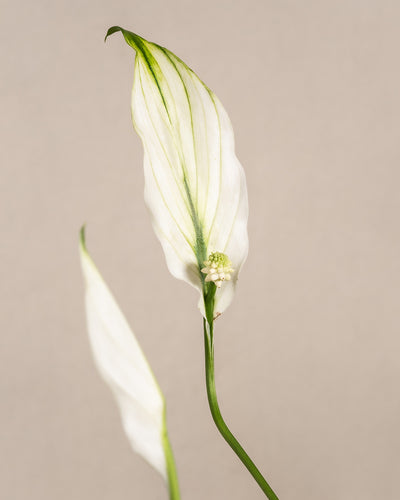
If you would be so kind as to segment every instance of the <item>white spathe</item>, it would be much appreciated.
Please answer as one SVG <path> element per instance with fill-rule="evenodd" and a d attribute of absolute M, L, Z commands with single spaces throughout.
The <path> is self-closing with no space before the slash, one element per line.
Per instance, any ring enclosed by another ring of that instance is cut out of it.
<path fill-rule="evenodd" d="M 136 51 L 135 69 L 132 96 L 132 114 L 134 126 L 142 140 L 144 149 L 145 199 L 151 213 L 153 226 L 165 252 L 168 268 L 173 275 L 188 282 L 202 292 L 201 269 L 211 252 L 221 252 L 227 255 L 235 272 L 217 291 L 215 298 L 215 315 L 222 313 L 231 302 L 239 271 L 246 258 L 248 250 L 247 220 L 248 210 L 246 183 L 243 169 L 235 155 L 233 130 L 228 116 L 219 100 L 185 63 L 167 49 L 163 48 L 119 27 L 112 27 L 106 36 L 120 30 L 125 39 Z M 199 250 L 201 246 L 205 251 L 199 262 Z M 199 307 L 204 315 L 203 302 L 200 298 Z"/>
<path fill-rule="evenodd" d="M 84 240 L 84 233 L 82 229 L 80 247 L 81 264 L 86 286 L 85 303 L 89 336 L 94 357 L 98 370 L 114 395 L 120 410 L 124 430 L 133 449 L 151 464 L 163 477 L 167 482 L 167 473 L 166 462 L 163 445 L 163 437 L 165 430 L 165 405 L 163 396 L 147 361 L 134 335 L 121 311 L 87 251 Z"/>

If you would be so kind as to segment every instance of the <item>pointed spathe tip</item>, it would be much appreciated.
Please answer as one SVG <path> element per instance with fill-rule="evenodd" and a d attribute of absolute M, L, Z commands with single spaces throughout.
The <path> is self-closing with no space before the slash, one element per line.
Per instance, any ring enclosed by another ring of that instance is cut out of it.
<path fill-rule="evenodd" d="M 86 237 L 85 233 L 86 227 L 86 223 L 81 226 L 79 233 L 79 247 L 81 255 L 81 256 L 86 255 L 88 256 L 88 253 L 86 245 Z"/>
<path fill-rule="evenodd" d="M 123 34 L 124 29 L 118 26 L 112 26 L 114 27 L 110 27 L 107 32 L 104 39 L 104 42 L 106 42 L 107 38 L 111 35 L 119 31 L 121 31 Z"/>

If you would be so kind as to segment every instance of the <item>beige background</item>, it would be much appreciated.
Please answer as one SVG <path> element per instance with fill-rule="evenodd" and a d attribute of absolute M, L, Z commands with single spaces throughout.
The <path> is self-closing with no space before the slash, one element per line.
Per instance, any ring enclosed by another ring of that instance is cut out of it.
<path fill-rule="evenodd" d="M 7 500 L 98 500 L 167 499 L 166 491 L 157 474 L 128 448 L 111 395 L 94 369 L 85 329 L 82 286 L 77 249 L 79 225 L 87 223 L 88 246 L 131 323 L 167 396 L 169 427 L 179 470 L 183 500 L 265 498 L 213 427 L 205 399 L 201 322 L 196 307 L 196 292 L 170 277 L 143 202 L 142 148 L 131 126 L 129 106 L 134 54 L 117 34 L 104 45 L 105 30 L 117 23 L 165 46 L 183 58 L 221 98 L 235 126 L 238 155 L 246 169 L 251 211 L 249 225 L 251 248 L 235 301 L 217 325 L 217 385 L 225 418 L 283 500 L 398 500 L 400 471 L 399 314 L 400 280 L 399 182 L 400 138 L 400 4 L 396 1 L 204 1 L 164 0 L 69 1 L 26 1 L 1 3 L 1 172 L 1 399 L 0 498 Z"/>

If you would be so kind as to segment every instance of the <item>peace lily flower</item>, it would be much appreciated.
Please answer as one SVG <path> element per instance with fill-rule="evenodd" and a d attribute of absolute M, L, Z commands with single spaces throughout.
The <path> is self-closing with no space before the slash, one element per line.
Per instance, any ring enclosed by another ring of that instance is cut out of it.
<path fill-rule="evenodd" d="M 151 213 L 154 230 L 162 245 L 170 272 L 176 277 L 186 281 L 199 290 L 201 297 L 198 305 L 205 316 L 204 298 L 211 293 L 213 297 L 212 312 L 214 318 L 226 309 L 232 300 L 239 272 L 248 252 L 247 220 L 248 216 L 247 192 L 244 171 L 235 155 L 233 131 L 229 118 L 218 98 L 196 75 L 189 67 L 170 51 L 118 26 L 109 29 L 106 37 L 120 30 L 126 41 L 136 52 L 134 79 L 132 95 L 132 114 L 134 127 L 142 140 L 144 149 L 145 199 Z M 217 267 L 218 272 L 213 271 L 213 255 L 224 255 L 227 264 Z M 209 283 L 214 283 L 219 290 L 211 289 Z"/>
<path fill-rule="evenodd" d="M 150 210 L 154 229 L 162 245 L 170 272 L 178 278 L 186 281 L 200 291 L 199 307 L 204 317 L 205 365 L 207 394 L 211 412 L 217 428 L 270 500 L 279 500 L 270 486 L 227 426 L 220 412 L 215 388 L 213 335 L 215 318 L 225 310 L 232 300 L 239 272 L 248 252 L 247 222 L 248 212 L 246 184 L 243 170 L 235 155 L 232 126 L 226 113 L 217 97 L 179 58 L 166 49 L 119 27 L 109 28 L 106 37 L 120 30 L 126 41 L 136 52 L 134 80 L 132 95 L 132 114 L 134 126 L 142 140 L 144 149 L 145 199 Z M 179 491 L 174 462 L 166 430 L 164 398 L 146 360 L 125 319 L 87 252 L 82 231 L 80 248 L 82 267 L 86 282 L 86 306 L 89 334 L 95 359 L 101 374 L 112 390 L 120 408 L 124 428 L 133 448 L 145 458 L 168 481 L 171 500 L 179 500 Z"/>
<path fill-rule="evenodd" d="M 179 493 L 174 461 L 168 437 L 166 425 L 166 413 L 164 397 L 145 357 L 132 331 L 90 256 L 85 245 L 84 227 L 81 229 L 80 252 L 82 270 L 86 285 L 85 301 L 88 331 L 95 362 L 102 377 L 113 393 L 120 410 L 124 430 L 133 449 L 155 468 L 168 483 L 171 499 L 179 500 Z"/>

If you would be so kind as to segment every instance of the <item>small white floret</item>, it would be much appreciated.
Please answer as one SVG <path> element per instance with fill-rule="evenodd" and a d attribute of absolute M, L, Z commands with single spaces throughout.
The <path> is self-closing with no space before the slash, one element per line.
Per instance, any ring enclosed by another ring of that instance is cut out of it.
<path fill-rule="evenodd" d="M 205 267 L 201 269 L 202 273 L 206 274 L 205 282 L 214 282 L 217 288 L 220 288 L 224 280 L 231 280 L 231 273 L 235 271 L 231 267 L 231 262 L 225 254 L 219 252 L 215 252 L 210 255 L 208 260 L 204 262 Z"/>

